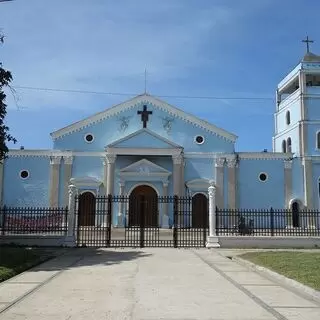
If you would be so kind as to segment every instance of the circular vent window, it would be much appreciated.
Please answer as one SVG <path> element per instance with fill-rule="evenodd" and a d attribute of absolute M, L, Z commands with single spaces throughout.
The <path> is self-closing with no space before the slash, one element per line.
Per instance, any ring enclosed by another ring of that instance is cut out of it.
<path fill-rule="evenodd" d="M 88 144 L 89 143 L 93 142 L 94 138 L 95 137 L 91 134 L 86 134 L 85 136 L 85 140 Z"/>
<path fill-rule="evenodd" d="M 27 179 L 29 176 L 29 172 L 27 170 L 24 170 L 20 171 L 20 177 L 23 179 Z"/>
<path fill-rule="evenodd" d="M 260 173 L 259 178 L 259 180 L 263 182 L 267 180 L 267 174 L 265 173 Z"/>
<path fill-rule="evenodd" d="M 200 135 L 199 135 L 195 137 L 195 142 L 198 144 L 203 144 L 204 142 L 204 137 Z"/>

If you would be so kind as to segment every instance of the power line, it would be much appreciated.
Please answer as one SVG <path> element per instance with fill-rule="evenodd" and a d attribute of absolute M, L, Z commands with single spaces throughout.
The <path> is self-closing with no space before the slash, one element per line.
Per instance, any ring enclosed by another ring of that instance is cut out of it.
<path fill-rule="evenodd" d="M 118 96 L 136 96 L 142 93 L 130 93 L 112 92 L 94 91 L 82 90 L 72 89 L 50 88 L 42 87 L 20 86 L 14 86 L 15 89 L 34 90 L 39 91 L 62 92 L 70 93 L 89 94 L 111 95 Z M 274 98 L 268 97 L 234 97 L 202 96 L 180 95 L 158 95 L 154 95 L 161 98 L 172 98 L 189 99 L 193 99 L 216 100 L 256 100 L 267 101 L 274 100 Z"/>

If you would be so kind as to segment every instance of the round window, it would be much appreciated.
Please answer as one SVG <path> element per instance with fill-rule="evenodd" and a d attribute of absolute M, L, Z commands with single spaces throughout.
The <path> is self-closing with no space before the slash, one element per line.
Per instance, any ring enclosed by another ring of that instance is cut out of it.
<path fill-rule="evenodd" d="M 199 135 L 195 137 L 195 142 L 198 144 L 203 144 L 204 142 L 204 137 Z"/>
<path fill-rule="evenodd" d="M 20 177 L 23 179 L 27 179 L 29 176 L 29 172 L 27 170 L 24 170 L 20 171 Z"/>
<path fill-rule="evenodd" d="M 88 144 L 89 143 L 93 142 L 94 138 L 95 137 L 91 134 L 86 134 L 85 136 L 85 140 Z"/>
<path fill-rule="evenodd" d="M 265 173 L 260 173 L 259 178 L 259 180 L 263 182 L 267 180 L 267 174 Z"/>

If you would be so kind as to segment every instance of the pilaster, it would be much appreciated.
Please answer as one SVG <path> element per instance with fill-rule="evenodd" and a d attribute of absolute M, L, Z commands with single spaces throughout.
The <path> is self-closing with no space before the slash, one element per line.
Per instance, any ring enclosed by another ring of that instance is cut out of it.
<path fill-rule="evenodd" d="M 292 160 L 285 160 L 284 163 L 284 174 L 285 184 L 284 188 L 285 198 L 285 207 L 288 208 L 289 208 L 289 203 L 292 197 Z"/>
<path fill-rule="evenodd" d="M 66 156 L 68 157 L 63 157 L 64 161 L 64 172 L 63 193 L 64 197 L 63 204 L 64 206 L 68 205 L 69 197 L 68 192 L 68 188 L 72 174 L 73 157 L 71 156 Z"/>
<path fill-rule="evenodd" d="M 215 168 L 216 186 L 216 204 L 219 209 L 224 208 L 224 169 L 226 160 L 223 156 L 223 158 L 216 158 L 215 163 Z"/>
<path fill-rule="evenodd" d="M 58 207 L 59 205 L 59 176 L 60 170 L 61 156 L 51 156 L 50 159 L 50 179 L 49 183 L 50 187 L 49 192 L 49 206 L 52 207 Z"/>
<path fill-rule="evenodd" d="M 183 157 L 181 153 L 180 153 L 172 156 L 173 162 L 173 189 L 174 195 L 176 195 L 180 196 L 181 194 L 182 186 L 181 188 L 182 180 L 181 182 L 182 179 L 181 175 L 182 171 L 181 167 L 183 162 Z"/>
<path fill-rule="evenodd" d="M 304 180 L 304 192 L 305 206 L 309 209 L 313 209 L 312 192 L 313 191 L 312 184 L 312 163 L 311 159 L 304 157 L 302 162 L 303 166 Z"/>
<path fill-rule="evenodd" d="M 236 157 L 234 156 L 226 159 L 227 163 L 228 171 L 228 208 L 233 209 L 237 208 L 236 201 L 236 168 L 238 167 L 238 163 Z"/>

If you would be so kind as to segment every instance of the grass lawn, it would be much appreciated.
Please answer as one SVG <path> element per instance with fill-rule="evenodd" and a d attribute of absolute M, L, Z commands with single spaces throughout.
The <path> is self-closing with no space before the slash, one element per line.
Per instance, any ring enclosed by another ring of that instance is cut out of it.
<path fill-rule="evenodd" d="M 0 248 L 0 282 L 8 279 L 36 265 L 49 259 L 54 257 L 54 251 L 52 250 L 41 248 L 33 248 L 19 247 L 5 246 Z"/>
<path fill-rule="evenodd" d="M 279 251 L 277 252 L 271 251 L 265 252 L 251 252 L 238 256 L 261 266 L 271 269 L 271 270 L 318 290 L 320 290 L 320 252 L 299 252 Z"/>

